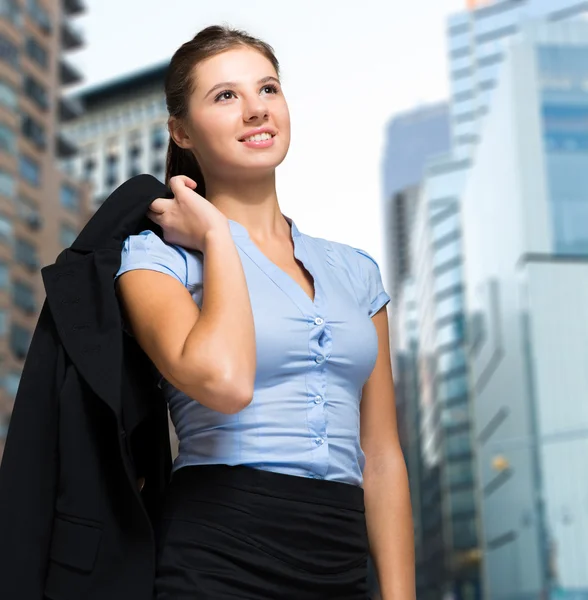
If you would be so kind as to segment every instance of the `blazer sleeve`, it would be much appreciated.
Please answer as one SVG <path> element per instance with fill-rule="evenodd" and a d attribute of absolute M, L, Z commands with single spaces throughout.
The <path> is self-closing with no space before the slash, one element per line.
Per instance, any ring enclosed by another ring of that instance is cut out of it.
<path fill-rule="evenodd" d="M 55 500 L 58 459 L 57 445 L 58 435 L 58 391 L 65 372 L 65 356 L 57 335 L 48 305 L 45 299 L 29 348 L 16 397 L 7 435 L 0 473 L 0 585 L 2 598 L 25 600 L 42 600 L 47 566 Z"/>

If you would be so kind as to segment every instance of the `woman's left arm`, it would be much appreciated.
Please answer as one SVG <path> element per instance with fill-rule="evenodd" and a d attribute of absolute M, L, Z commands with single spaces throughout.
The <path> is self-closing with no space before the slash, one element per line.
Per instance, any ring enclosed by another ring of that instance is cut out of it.
<path fill-rule="evenodd" d="M 398 436 L 393 378 L 391 366 L 387 312 L 385 306 L 372 317 L 378 336 L 378 356 L 372 373 L 363 388 L 361 407 L 361 445 L 366 457 L 364 472 L 364 487 L 367 526 L 371 554 L 378 576 L 382 600 L 415 600 L 414 534 L 407 472 Z"/>

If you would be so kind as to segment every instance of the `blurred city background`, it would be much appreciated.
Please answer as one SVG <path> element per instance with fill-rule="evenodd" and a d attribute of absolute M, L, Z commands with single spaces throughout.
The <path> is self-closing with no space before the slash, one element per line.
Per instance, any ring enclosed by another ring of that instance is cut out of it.
<path fill-rule="evenodd" d="M 304 231 L 366 248 L 378 259 L 391 300 L 389 313 L 400 435 L 409 472 L 414 518 L 418 600 L 588 600 L 588 218 L 588 2 L 574 0 L 513 0 L 397 3 L 380 2 L 240 2 L 240 14 L 231 20 L 230 1 L 215 20 L 208 2 L 190 2 L 190 14 L 177 14 L 186 36 L 167 31 L 159 60 L 135 44 L 149 19 L 148 2 L 96 0 L 0 0 L 0 455 L 27 350 L 44 296 L 39 268 L 53 262 L 115 187 L 139 172 L 164 178 L 167 135 L 163 81 L 171 52 L 205 25 L 226 21 L 267 39 L 283 55 L 273 24 L 286 25 L 293 13 L 326 36 L 321 47 L 317 35 L 296 31 L 300 46 L 290 48 L 283 66 L 307 75 L 309 85 L 292 92 L 293 159 L 283 167 L 284 209 Z M 348 60 L 339 60 L 335 50 L 320 58 L 335 37 L 351 48 Z M 127 38 L 127 51 L 106 57 L 103 50 L 111 38 L 114 49 Z M 167 13 L 189 5 L 179 1 L 156 4 Z M 333 152 L 315 142 L 332 130 Z M 348 87 L 348 94 L 327 94 L 332 76 L 336 91 Z M 337 19 L 357 25 L 356 30 L 337 28 Z M 297 124 L 304 124 L 306 135 L 296 138 Z M 103 45 L 92 55 L 92 39 Z M 382 37 L 388 18 L 393 31 Z"/>

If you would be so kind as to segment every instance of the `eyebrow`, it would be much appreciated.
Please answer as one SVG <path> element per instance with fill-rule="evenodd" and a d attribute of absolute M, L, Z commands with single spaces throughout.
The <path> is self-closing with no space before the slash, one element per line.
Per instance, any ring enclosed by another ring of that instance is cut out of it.
<path fill-rule="evenodd" d="M 222 82 L 213 86 L 207 93 L 204 98 L 206 98 L 210 95 L 215 91 L 222 88 L 227 88 L 236 87 L 239 85 L 235 82 Z M 257 81 L 258 85 L 262 85 L 269 82 L 274 82 L 280 84 L 280 81 L 276 77 L 272 76 L 267 76 Z"/>

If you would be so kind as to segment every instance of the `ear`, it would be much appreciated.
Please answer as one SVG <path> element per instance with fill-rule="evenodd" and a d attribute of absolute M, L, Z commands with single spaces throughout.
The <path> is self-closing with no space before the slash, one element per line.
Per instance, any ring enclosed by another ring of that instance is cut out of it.
<path fill-rule="evenodd" d="M 170 117 L 168 121 L 168 129 L 170 136 L 179 147 L 185 149 L 192 149 L 192 142 L 181 120 L 176 117 Z"/>

